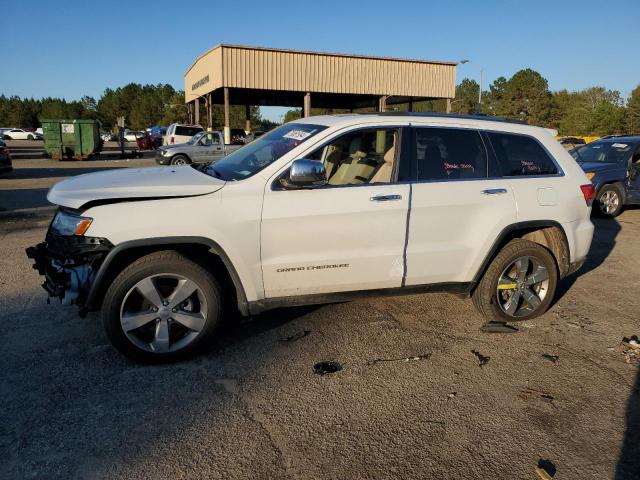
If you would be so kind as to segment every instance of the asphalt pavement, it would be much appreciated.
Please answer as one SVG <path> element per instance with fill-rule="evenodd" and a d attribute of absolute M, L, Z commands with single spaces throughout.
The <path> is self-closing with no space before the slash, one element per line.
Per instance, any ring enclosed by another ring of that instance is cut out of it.
<path fill-rule="evenodd" d="M 0 479 L 201 479 L 287 478 L 292 479 L 536 479 L 535 468 L 541 463 L 559 479 L 637 479 L 640 468 L 640 368 L 627 363 L 619 345 L 623 337 L 639 333 L 640 210 L 628 210 L 615 221 L 596 220 L 596 236 L 589 261 L 580 273 L 562 281 L 556 303 L 544 317 L 518 324 L 516 334 L 481 334 L 482 320 L 469 301 L 442 294 L 417 295 L 276 311 L 227 326 L 206 354 L 181 364 L 142 367 L 125 359 L 107 344 L 97 313 L 81 320 L 73 308 L 47 304 L 41 280 L 24 254 L 24 248 L 42 240 L 46 228 L 29 218 L 0 223 L 0 430 Z M 343 369 L 325 376 L 314 372 L 314 365 L 322 361 L 337 361 Z"/>

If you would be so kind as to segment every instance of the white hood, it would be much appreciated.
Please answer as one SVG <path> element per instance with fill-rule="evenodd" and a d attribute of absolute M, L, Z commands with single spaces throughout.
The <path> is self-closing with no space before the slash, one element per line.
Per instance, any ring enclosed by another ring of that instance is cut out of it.
<path fill-rule="evenodd" d="M 171 167 L 125 168 L 107 171 L 85 174 L 66 179 L 53 186 L 49 191 L 47 197 L 51 203 L 71 208 L 77 209 L 89 202 L 103 200 L 173 197 L 182 197 L 200 195 L 215 192 L 224 186 L 224 181 L 207 175 L 187 166 Z"/>

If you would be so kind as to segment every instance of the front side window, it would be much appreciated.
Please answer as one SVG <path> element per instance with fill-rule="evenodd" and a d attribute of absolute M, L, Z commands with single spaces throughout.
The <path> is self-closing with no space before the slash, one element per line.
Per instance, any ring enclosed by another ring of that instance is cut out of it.
<path fill-rule="evenodd" d="M 387 183 L 393 181 L 393 173 L 399 141 L 399 133 L 397 129 L 380 128 L 359 130 L 339 137 L 310 155 L 306 157 L 324 163 L 329 185 L 355 185 L 375 183 Z"/>
<path fill-rule="evenodd" d="M 328 127 L 320 125 L 296 123 L 288 123 L 276 129 L 230 154 L 214 164 L 208 166 L 204 169 L 204 173 L 228 181 L 238 181 L 252 176 L 277 160 L 287 153 Z"/>
<path fill-rule="evenodd" d="M 487 178 L 487 159 L 482 139 L 477 131 L 461 129 L 428 127 L 430 128 L 415 128 L 415 156 L 417 163 L 417 179 L 423 181 Z"/>
<path fill-rule="evenodd" d="M 536 139 L 528 136 L 513 134 L 492 132 L 488 132 L 491 143 L 499 161 L 503 176 L 553 175 L 558 173 L 558 169 L 549 155 Z"/>

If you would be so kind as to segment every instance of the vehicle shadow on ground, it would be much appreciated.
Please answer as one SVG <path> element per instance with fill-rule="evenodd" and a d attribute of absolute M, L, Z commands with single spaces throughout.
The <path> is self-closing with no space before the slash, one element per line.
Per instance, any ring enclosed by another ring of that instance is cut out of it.
<path fill-rule="evenodd" d="M 587 257 L 585 264 L 575 273 L 560 281 L 557 288 L 556 296 L 554 300 L 554 305 L 569 291 L 579 276 L 583 275 L 596 269 L 603 263 L 613 250 L 616 244 L 616 239 L 621 229 L 619 221 L 614 219 L 591 218 L 595 227 L 593 239 Z"/>
<path fill-rule="evenodd" d="M 622 446 L 615 473 L 615 480 L 626 480 L 637 479 L 640 472 L 640 368 L 636 375 L 636 379 L 634 388 L 628 400 L 626 414 L 626 429 Z"/>
<path fill-rule="evenodd" d="M 34 188 L 32 189 L 16 189 L 14 190 L 0 189 L 0 212 L 22 209 L 52 206 L 46 198 L 49 188 Z"/>
<path fill-rule="evenodd" d="M 62 177 L 69 177 L 83 174 L 108 170 L 112 170 L 115 168 L 124 168 L 126 165 L 114 167 L 90 167 L 84 168 L 80 167 L 58 168 L 22 168 L 18 165 L 14 165 L 14 170 L 9 174 L 1 178 L 11 180 L 36 179 Z"/>

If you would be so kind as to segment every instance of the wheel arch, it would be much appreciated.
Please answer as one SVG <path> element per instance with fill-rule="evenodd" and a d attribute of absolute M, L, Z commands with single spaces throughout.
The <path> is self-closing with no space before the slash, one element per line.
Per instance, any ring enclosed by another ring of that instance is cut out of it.
<path fill-rule="evenodd" d="M 170 164 L 172 164 L 174 158 L 180 156 L 185 157 L 191 165 L 193 162 L 192 158 L 189 155 L 185 153 L 180 152 L 175 154 L 170 157 Z"/>
<path fill-rule="evenodd" d="M 557 266 L 560 278 L 564 278 L 570 272 L 570 251 L 567 236 L 561 224 L 556 221 L 550 220 L 539 220 L 535 221 L 520 222 L 508 226 L 503 229 L 485 257 L 479 269 L 476 273 L 473 280 L 474 288 L 480 281 L 492 261 L 501 249 L 510 241 L 515 238 L 522 238 L 539 244 L 548 249 L 553 256 Z"/>
<path fill-rule="evenodd" d="M 242 315 L 249 315 L 247 299 L 242 283 L 233 264 L 224 250 L 216 241 L 203 237 L 160 237 L 128 241 L 117 245 L 109 252 L 100 265 L 87 297 L 84 307 L 87 312 L 100 309 L 107 289 L 115 277 L 121 272 L 123 268 L 144 255 L 162 250 L 175 250 L 209 269 L 232 297 L 233 301 Z"/>

